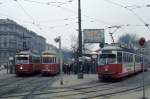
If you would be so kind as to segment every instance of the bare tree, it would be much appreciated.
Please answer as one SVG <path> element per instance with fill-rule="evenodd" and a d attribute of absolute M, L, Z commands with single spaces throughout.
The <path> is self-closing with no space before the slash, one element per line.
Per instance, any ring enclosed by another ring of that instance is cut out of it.
<path fill-rule="evenodd" d="M 136 34 L 126 34 L 122 36 L 118 39 L 118 42 L 124 43 L 128 45 L 132 48 L 134 48 L 132 49 L 138 48 L 138 38 Z"/>
<path fill-rule="evenodd" d="M 76 57 L 78 53 L 77 54 L 78 48 L 78 37 L 76 35 L 72 35 L 70 36 L 71 40 L 71 49 L 73 52 Z M 84 55 L 84 52 L 91 52 L 93 47 L 93 44 L 89 43 L 85 43 L 87 44 L 83 44 L 82 48 L 83 52 Z"/>
<path fill-rule="evenodd" d="M 78 40 L 77 36 L 72 34 L 70 37 L 71 39 L 71 50 L 74 52 L 76 52 L 78 48 Z"/>

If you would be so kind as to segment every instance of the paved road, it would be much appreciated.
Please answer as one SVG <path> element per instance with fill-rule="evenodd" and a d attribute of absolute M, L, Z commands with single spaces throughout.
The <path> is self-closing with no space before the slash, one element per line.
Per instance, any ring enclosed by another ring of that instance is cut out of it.
<path fill-rule="evenodd" d="M 0 90 L 1 88 L 0 94 L 0 98 L 9 99 L 83 99 L 92 99 L 90 98 L 97 99 L 105 99 L 103 98 L 109 99 L 112 95 L 117 94 L 121 94 L 117 92 L 137 92 L 142 90 L 139 86 L 143 85 L 141 80 L 142 78 L 142 73 L 135 75 L 126 79 L 122 81 L 116 82 L 104 82 L 98 81 L 97 76 L 86 76 L 86 78 L 82 80 L 81 78 L 81 83 L 80 85 L 80 80 L 77 80 L 71 77 L 78 77 L 75 75 L 76 76 L 73 75 L 67 78 L 66 83 L 74 83 L 71 85 L 72 84 L 67 84 L 70 86 L 57 87 L 59 86 L 51 86 L 53 83 L 58 81 L 58 76 L 54 77 L 42 77 L 39 75 L 34 76 L 30 77 L 15 77 L 15 75 L 10 75 L 0 76 Z M 146 84 L 149 84 L 150 82 L 150 71 L 149 71 L 145 73 L 146 80 Z M 76 85 L 74 81 L 78 81 Z M 146 88 L 150 88 L 148 85 Z M 88 78 L 92 80 L 87 80 Z"/>
<path fill-rule="evenodd" d="M 0 79 L 0 98 L 4 97 L 2 96 L 7 96 L 15 94 L 22 94 L 23 92 L 24 96 L 19 99 L 32 99 L 31 96 L 31 94 L 35 91 L 41 91 L 48 90 L 51 84 L 59 78 L 57 77 L 41 77 L 41 75 L 36 75 L 28 77 L 17 77 L 14 75 L 6 74 L 2 76 L 1 74 Z"/>

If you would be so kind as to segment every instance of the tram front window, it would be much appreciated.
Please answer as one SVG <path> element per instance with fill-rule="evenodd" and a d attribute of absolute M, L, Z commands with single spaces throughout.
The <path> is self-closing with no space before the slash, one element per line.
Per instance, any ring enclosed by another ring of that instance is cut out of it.
<path fill-rule="evenodd" d="M 28 57 L 16 57 L 16 64 L 27 64 L 28 62 Z"/>
<path fill-rule="evenodd" d="M 51 58 L 49 57 L 43 57 L 43 63 L 51 63 Z"/>
<path fill-rule="evenodd" d="M 114 54 L 101 54 L 100 56 L 99 65 L 101 65 L 112 64 L 116 62 L 116 55 Z"/>

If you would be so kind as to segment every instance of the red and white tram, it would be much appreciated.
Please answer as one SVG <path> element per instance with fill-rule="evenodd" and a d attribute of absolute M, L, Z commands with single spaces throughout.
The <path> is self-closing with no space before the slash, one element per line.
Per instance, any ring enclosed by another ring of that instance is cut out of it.
<path fill-rule="evenodd" d="M 29 75 L 37 73 L 40 73 L 41 66 L 40 59 L 41 61 L 40 55 L 33 53 L 30 51 L 22 51 L 18 53 L 16 53 L 15 58 L 16 70 L 16 74 L 17 76 L 24 75 Z"/>
<path fill-rule="evenodd" d="M 44 75 L 56 75 L 59 71 L 58 57 L 57 56 L 55 53 L 51 53 L 50 51 L 45 51 L 44 53 L 43 51 L 42 58 L 42 65 L 41 74 Z"/>
<path fill-rule="evenodd" d="M 141 62 L 142 64 L 142 58 L 143 60 L 143 64 L 144 70 L 147 70 L 146 58 L 143 55 L 135 53 L 135 52 L 126 48 L 122 48 L 117 46 L 107 46 L 103 48 L 102 47 L 99 57 L 97 70 L 98 72 L 98 78 L 101 79 L 118 79 L 123 78 L 130 75 L 134 74 L 138 72 L 141 72 L 143 68 L 142 67 Z"/>

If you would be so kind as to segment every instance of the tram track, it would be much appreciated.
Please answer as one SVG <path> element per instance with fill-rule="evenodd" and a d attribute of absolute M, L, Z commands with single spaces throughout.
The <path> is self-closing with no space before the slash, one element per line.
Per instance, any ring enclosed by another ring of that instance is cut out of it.
<path fill-rule="evenodd" d="M 129 92 L 130 91 L 134 91 L 138 89 L 142 88 L 142 86 L 137 86 L 133 88 L 128 88 L 123 90 L 119 90 L 112 92 L 101 94 L 87 97 L 83 98 L 79 98 L 82 99 L 90 99 L 95 98 L 104 97 L 117 94 L 122 93 Z M 150 82 L 149 84 L 144 85 L 146 86 L 150 86 Z"/>
<path fill-rule="evenodd" d="M 74 91 L 81 91 L 81 89 L 86 89 L 84 90 L 89 89 L 95 87 L 95 88 L 98 87 L 103 86 L 107 86 L 111 84 L 114 84 L 112 83 L 107 83 L 103 84 L 97 84 L 93 86 L 84 87 L 78 88 L 69 87 L 65 87 L 66 89 L 67 90 L 63 90 L 59 91 L 57 90 L 64 89 L 64 87 L 57 87 L 59 88 L 56 87 L 55 89 L 58 89 L 54 91 L 53 88 L 49 90 L 46 90 L 46 92 L 40 92 L 40 90 L 39 89 L 37 90 L 36 88 L 26 95 L 21 93 L 15 93 L 18 95 L 13 95 L 0 97 L 1 98 L 17 97 L 19 97 L 24 96 L 22 97 L 32 96 L 29 94 L 35 95 L 48 94 L 55 94 L 67 92 Z M 24 99 L 28 99 L 26 98 L 21 98 Z M 39 92 L 37 92 L 38 90 Z M 22 95 L 19 95 L 20 94 Z"/>
<path fill-rule="evenodd" d="M 13 78 L 8 79 L 4 79 L 1 83 L 0 81 L 0 88 L 8 85 L 12 83 L 13 82 L 14 83 L 23 79 L 24 78 L 19 78 L 15 77 L 12 79 Z M 5 80 L 5 81 L 4 82 L 4 80 Z"/>
<path fill-rule="evenodd" d="M 62 97 L 66 97 L 64 98 L 68 99 L 68 96 L 69 97 L 69 99 L 73 99 L 71 98 L 72 97 L 74 96 L 76 96 L 80 95 L 78 96 L 84 95 L 84 97 L 80 98 L 76 98 L 79 99 L 88 99 L 95 98 L 104 97 L 116 94 L 123 93 L 136 90 L 142 88 L 142 86 L 138 86 L 131 88 L 123 88 L 117 89 L 117 91 L 112 90 L 117 88 L 116 87 L 116 86 L 112 87 L 108 87 L 101 89 L 97 90 L 93 90 L 87 91 L 89 90 L 86 91 L 74 93 L 70 93 L 65 95 L 57 95 L 49 97 L 47 98 L 57 98 L 55 99 Z M 146 86 L 150 86 L 150 82 L 149 84 L 144 85 Z M 109 90 L 111 92 L 108 92 Z M 104 92 L 104 93 L 100 93 L 102 92 Z M 103 91 L 108 91 L 106 92 Z M 95 94 L 97 95 L 92 95 Z M 69 96 L 72 96 L 70 97 Z"/>
<path fill-rule="evenodd" d="M 22 97 L 22 99 L 32 99 L 34 97 L 33 94 L 37 89 L 40 90 L 41 90 L 47 87 L 48 85 L 48 83 L 45 84 L 45 82 L 48 82 L 47 79 L 46 80 L 42 80 L 42 82 L 41 83 L 43 84 L 44 82 L 44 86 L 40 86 L 41 84 L 37 84 L 31 91 L 30 89 L 30 92 Z"/>
<path fill-rule="evenodd" d="M 9 82 L 2 85 L 1 85 L 0 89 L 1 88 L 0 96 L 1 96 L 14 93 L 18 91 L 19 92 L 22 90 L 20 89 L 24 90 L 24 88 L 22 87 L 26 86 L 26 88 L 28 83 L 29 86 L 27 87 L 30 87 L 32 83 L 33 85 L 36 81 L 37 80 L 38 82 L 38 78 L 36 77 L 29 78 L 23 77 L 25 78 L 17 78 L 14 80 L 10 80 Z"/>
<path fill-rule="evenodd" d="M 71 97 L 76 96 L 84 95 L 84 97 L 80 98 L 80 97 L 77 99 L 87 99 L 103 97 L 111 95 L 113 95 L 130 91 L 139 89 L 142 87 L 139 84 L 139 82 L 136 83 L 134 82 L 131 83 L 130 81 L 134 79 L 130 79 L 130 78 L 126 80 L 121 82 L 109 83 L 105 83 L 95 82 L 94 84 L 92 83 L 87 86 L 85 85 L 84 87 L 83 85 L 79 86 L 60 87 L 47 87 L 49 83 L 50 86 L 49 80 L 50 81 L 52 79 L 44 79 L 46 80 L 40 78 L 40 79 L 36 81 L 38 82 L 34 81 L 33 80 L 32 84 L 39 82 L 43 82 L 42 83 L 37 84 L 31 88 L 32 89 L 28 91 L 24 91 L 19 93 L 18 92 L 10 95 L 1 96 L 0 98 L 5 98 L 14 97 L 18 98 L 18 97 L 22 99 L 41 99 L 36 97 L 40 96 L 39 97 L 47 95 L 48 96 L 50 96 L 50 98 L 58 98 L 65 97 L 71 99 Z M 144 86 L 149 86 L 150 84 L 150 83 L 148 83 Z M 135 78 L 140 79 L 140 77 L 138 76 Z M 136 86 L 134 87 L 130 87 L 134 85 Z M 125 84 L 126 88 L 123 87 Z M 48 89 L 46 88 L 52 88 L 50 89 L 46 90 Z M 127 84 L 130 83 L 130 85 Z M 23 85 L 26 86 L 28 85 Z M 43 85 L 45 86 L 40 86 Z M 88 95 L 91 94 L 90 96 Z M 42 89 L 42 93 L 41 91 Z M 149 80 L 150 82 L 150 79 Z M 118 90 L 115 90 L 116 89 Z"/>
<path fill-rule="evenodd" d="M 113 89 L 116 89 L 116 86 L 110 86 L 112 87 L 108 86 L 107 88 L 107 84 L 103 85 L 100 86 L 103 86 L 103 89 L 101 89 L 97 90 L 93 89 L 89 91 L 90 90 L 81 90 L 84 89 L 92 88 L 94 86 L 80 88 L 76 88 L 62 91 L 50 91 L 44 92 L 34 93 L 36 89 L 36 88 L 31 91 L 30 93 L 22 95 L 16 95 L 0 97 L 1 98 L 17 97 L 22 97 L 20 96 L 24 97 L 20 99 L 31 99 L 31 97 L 41 95 L 49 94 L 51 95 L 55 93 L 55 94 L 67 92 L 73 91 L 77 91 L 77 93 L 71 93 L 64 95 L 58 95 L 50 97 L 51 98 L 67 97 L 71 96 L 82 95 L 88 96 L 89 97 L 79 98 L 77 99 L 88 99 L 100 97 L 103 97 L 116 94 L 121 93 L 122 93 L 135 90 L 139 89 L 143 86 L 135 86 L 137 87 L 123 89 L 121 88 L 116 91 L 113 91 Z M 108 91 L 108 90 L 112 92 L 109 92 L 99 93 L 97 92 L 107 91 Z M 93 93 L 98 93 L 99 94 L 89 96 L 88 94 L 95 94 Z M 150 86 L 150 83 L 149 83 L 144 86 Z M 43 82 L 45 82 L 44 80 Z M 96 87 L 95 85 L 94 87 Z"/>

